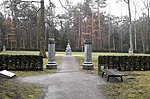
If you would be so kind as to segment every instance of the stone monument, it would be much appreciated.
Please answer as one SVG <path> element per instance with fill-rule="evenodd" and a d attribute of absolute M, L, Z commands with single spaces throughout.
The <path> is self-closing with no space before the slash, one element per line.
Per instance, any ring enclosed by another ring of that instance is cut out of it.
<path fill-rule="evenodd" d="M 57 65 L 55 59 L 55 40 L 53 38 L 49 38 L 48 47 L 48 64 L 46 66 L 47 69 L 57 69 Z"/>
<path fill-rule="evenodd" d="M 6 48 L 3 44 L 3 51 L 6 51 Z"/>
<path fill-rule="evenodd" d="M 85 39 L 84 44 L 84 60 L 83 69 L 90 70 L 94 69 L 93 68 L 92 59 L 92 43 L 90 39 Z"/>
<path fill-rule="evenodd" d="M 68 42 L 65 52 L 66 55 L 72 55 L 72 51 L 69 43 Z"/>

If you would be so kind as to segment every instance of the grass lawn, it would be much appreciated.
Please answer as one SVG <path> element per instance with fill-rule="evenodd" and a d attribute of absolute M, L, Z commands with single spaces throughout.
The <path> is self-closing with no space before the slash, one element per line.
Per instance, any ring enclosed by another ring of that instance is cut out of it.
<path fill-rule="evenodd" d="M 110 99 L 150 99 L 150 90 L 149 92 L 150 86 L 150 71 L 131 71 L 126 73 L 128 73 L 128 76 L 126 77 L 124 77 L 124 82 L 111 82 L 106 85 L 105 84 L 102 88 L 104 92 L 109 98 Z"/>
<path fill-rule="evenodd" d="M 4 54 L 17 55 L 39 55 L 39 51 L 3 51 L 1 52 L 0 53 L 0 54 Z M 66 52 L 56 52 L 56 54 L 64 54 Z M 48 52 L 45 53 L 48 54 Z"/>
<path fill-rule="evenodd" d="M 40 95 L 41 96 L 43 92 L 43 90 L 42 86 L 37 85 L 33 84 L 35 85 L 24 83 L 22 83 L 16 82 L 15 78 L 10 79 L 0 78 L 0 99 L 38 99 Z"/>
<path fill-rule="evenodd" d="M 22 99 L 37 99 L 42 95 L 43 91 L 43 87 L 38 85 L 33 84 L 23 83 L 16 82 L 16 81 L 15 77 L 11 79 L 1 78 L 0 79 L 0 99 L 19 99 L 17 98 Z M 44 70 L 42 71 L 11 71 L 15 73 L 16 73 L 17 77 L 20 76 L 28 76 L 40 74 L 51 74 L 56 72 L 58 70 L 51 70 L 45 69 L 46 67 L 47 62 L 48 64 L 48 60 L 49 59 L 45 58 L 43 60 L 43 66 Z M 14 55 L 18 54 L 19 55 L 37 55 L 40 53 L 37 51 L 6 51 L 4 52 L 0 52 L 0 54 L 9 54 Z M 56 63 L 59 64 L 60 64 L 61 58 L 62 57 L 56 56 Z M 58 54 L 63 54 L 60 52 L 58 52 Z"/>
<path fill-rule="evenodd" d="M 107 95 L 109 99 L 150 99 L 150 90 L 149 92 L 150 86 L 150 71 L 127 71 L 128 75 L 129 76 L 124 77 L 124 82 L 120 82 L 120 80 L 116 82 L 110 82 L 107 84 L 101 87 L 98 88 L 101 88 L 103 90 L 104 94 L 106 94 Z M 91 73 L 98 74 L 98 57 L 99 55 L 103 55 L 120 56 L 127 56 L 131 54 L 125 53 L 96 53 L 92 53 L 92 59 L 94 66 L 95 69 L 91 71 L 92 70 L 82 70 L 87 73 Z M 82 56 L 76 56 L 78 60 L 81 63 L 79 64 L 83 64 L 84 60 L 84 57 Z M 142 56 L 149 56 L 150 54 L 135 54 L 133 55 Z M 81 54 L 83 54 L 82 52 Z"/>

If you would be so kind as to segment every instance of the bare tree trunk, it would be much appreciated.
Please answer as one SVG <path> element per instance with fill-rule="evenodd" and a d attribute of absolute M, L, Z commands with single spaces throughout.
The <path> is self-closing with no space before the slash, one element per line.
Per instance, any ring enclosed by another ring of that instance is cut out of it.
<path fill-rule="evenodd" d="M 131 34 L 132 30 L 131 32 L 132 27 L 131 16 L 130 1 L 131 0 L 128 0 L 128 4 L 129 16 L 130 22 L 129 27 L 129 31 L 130 43 L 130 48 L 131 54 L 133 54 L 133 50 L 132 37 L 132 32 Z"/>
<path fill-rule="evenodd" d="M 39 26 L 38 24 L 37 28 L 38 26 L 37 30 L 36 39 L 36 47 L 38 50 L 39 46 L 39 28 L 38 30 Z"/>
<path fill-rule="evenodd" d="M 143 30 L 141 30 L 141 37 L 143 49 L 143 53 L 145 53 L 145 44 L 144 37 Z"/>
<path fill-rule="evenodd" d="M 137 39 L 136 31 L 137 33 L 136 24 L 135 22 L 134 33 L 135 31 L 135 50 L 137 50 L 137 40 L 136 37 Z"/>
<path fill-rule="evenodd" d="M 120 37 L 120 41 L 121 53 L 123 50 L 123 46 L 122 48 L 123 43 L 122 34 L 122 0 L 121 1 L 121 30 Z"/>
<path fill-rule="evenodd" d="M 21 48 L 25 49 L 25 40 L 23 36 L 22 46 L 24 46 Z"/>
<path fill-rule="evenodd" d="M 146 39 L 147 37 L 146 41 L 147 45 L 146 43 L 147 47 L 146 50 L 149 51 L 149 8 L 148 6 L 148 10 L 147 23 L 147 34 Z"/>
<path fill-rule="evenodd" d="M 44 0 L 41 0 L 41 12 L 40 25 L 40 54 L 38 55 L 45 57 L 46 57 L 45 46 L 45 38 L 44 25 L 45 27 L 44 20 Z"/>
<path fill-rule="evenodd" d="M 25 36 L 24 35 L 26 34 L 26 30 L 21 33 L 22 39 L 22 44 L 21 42 L 22 48 L 23 49 L 25 49 Z"/>
<path fill-rule="evenodd" d="M 110 45 L 110 13 L 109 16 L 108 23 L 109 21 L 108 25 L 109 23 L 108 30 L 108 48 L 109 52 L 111 52 Z"/>
<path fill-rule="evenodd" d="M 128 1 L 124 0 L 128 5 L 129 17 L 129 23 L 130 21 L 129 28 L 129 34 L 130 42 L 130 46 L 129 50 L 132 55 L 133 53 L 133 49 L 132 36 L 132 29 L 131 31 L 132 27 L 131 14 L 130 4 L 130 0 L 126 0 Z"/>
<path fill-rule="evenodd" d="M 144 12 L 143 15 L 143 20 L 142 24 L 141 37 L 142 45 L 143 49 L 143 53 L 145 53 L 145 47 L 146 41 L 145 43 L 146 39 L 145 34 L 143 33 L 145 33 L 144 29 L 145 31 L 144 26 L 145 28 L 144 19 Z"/>
<path fill-rule="evenodd" d="M 120 39 L 121 51 L 122 53 L 123 49 L 123 45 L 122 47 L 123 44 L 123 40 L 122 33 L 122 25 L 121 28 Z"/>
<path fill-rule="evenodd" d="M 108 30 L 108 48 L 109 52 L 111 52 L 110 41 L 110 32 L 111 30 L 110 27 L 111 29 L 110 24 L 110 8 L 111 0 L 110 0 L 109 4 L 110 2 L 109 7 L 109 14 L 108 18 L 109 16 L 108 23 L 109 21 L 108 25 L 109 23 Z"/>
<path fill-rule="evenodd" d="M 81 40 L 81 16 L 80 12 L 81 8 L 79 10 L 79 22 L 78 31 L 79 35 L 78 33 L 79 36 L 78 41 L 78 48 L 81 48 L 81 42 L 80 44 Z M 81 6 L 81 5 L 80 4 L 80 6 Z"/>
<path fill-rule="evenodd" d="M 117 49 L 115 47 L 115 34 L 113 30 L 113 50 Z"/>
<path fill-rule="evenodd" d="M 149 11 L 150 3 L 149 5 L 150 1 L 148 0 L 140 0 L 142 1 L 144 5 L 147 10 L 148 13 L 146 14 L 148 14 L 147 19 L 147 34 L 145 34 L 146 36 L 145 35 L 146 42 L 145 40 L 146 45 L 145 46 L 147 51 L 149 51 L 149 46 L 150 48 L 149 43 Z"/>
<path fill-rule="evenodd" d="M 137 10 L 136 6 L 138 2 L 136 4 L 133 2 L 135 10 L 135 14 L 134 21 L 135 21 L 134 26 L 134 39 L 135 37 L 134 42 L 135 46 L 135 50 L 137 50 L 137 35 L 136 22 L 136 18 Z"/>
<path fill-rule="evenodd" d="M 100 1 L 98 0 L 98 28 L 99 40 L 98 38 L 99 42 L 99 48 L 101 51 L 103 47 L 102 46 L 102 35 L 101 37 L 102 33 L 101 35 L 101 29 L 100 16 L 100 11 L 99 7 L 100 5 Z"/>
<path fill-rule="evenodd" d="M 1 46 L 3 46 L 2 43 L 2 31 L 1 33 L 2 28 L 1 30 L 2 27 L 0 27 L 0 52 L 1 52 L 3 47 Z"/>
<path fill-rule="evenodd" d="M 30 50 L 32 47 L 32 36 L 30 35 L 32 35 L 30 31 L 29 34 L 30 32 L 29 37 L 30 42 L 29 40 Z"/>

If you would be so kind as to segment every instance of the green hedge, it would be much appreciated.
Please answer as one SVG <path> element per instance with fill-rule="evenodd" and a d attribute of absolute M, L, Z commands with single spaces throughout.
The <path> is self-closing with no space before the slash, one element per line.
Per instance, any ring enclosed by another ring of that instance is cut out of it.
<path fill-rule="evenodd" d="M 43 58 L 42 56 L 32 55 L 0 55 L 0 70 L 28 70 L 26 71 L 33 70 L 43 70 Z"/>
<path fill-rule="evenodd" d="M 122 71 L 126 71 L 139 70 L 150 70 L 150 57 L 148 56 L 99 56 L 98 61 L 99 70 L 100 70 L 100 66 L 104 65 L 105 67 L 103 68 L 115 68 Z"/>

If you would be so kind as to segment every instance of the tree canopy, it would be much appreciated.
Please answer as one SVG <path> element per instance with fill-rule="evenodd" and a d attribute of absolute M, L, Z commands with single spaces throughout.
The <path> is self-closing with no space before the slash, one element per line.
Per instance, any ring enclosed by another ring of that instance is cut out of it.
<path fill-rule="evenodd" d="M 76 5 L 72 5 L 72 3 L 67 0 L 66 5 L 62 5 L 66 11 L 56 15 L 55 11 L 56 5 L 49 1 L 49 5 L 44 7 L 44 18 L 43 23 L 44 21 L 43 27 L 44 31 L 42 32 L 45 40 L 42 44 L 47 50 L 48 41 L 49 37 L 55 38 L 56 44 L 56 50 L 64 51 L 68 41 L 71 45 L 73 51 L 81 51 L 83 47 L 84 39 L 88 38 L 92 39 L 93 45 L 93 51 L 107 51 L 124 52 L 128 52 L 129 48 L 131 48 L 131 42 L 133 45 L 133 52 L 142 52 L 144 53 L 149 52 L 150 47 L 149 40 L 150 42 L 149 35 L 149 6 L 146 6 L 147 3 L 145 1 L 145 5 L 148 12 L 146 13 L 143 12 L 142 16 L 133 20 L 131 20 L 130 15 L 120 17 L 113 15 L 111 15 L 102 10 L 103 9 L 108 6 L 107 0 L 84 0 L 84 2 Z M 39 50 L 40 46 L 41 37 L 40 32 L 40 26 L 41 10 L 40 6 L 34 4 L 38 2 L 30 2 L 28 1 L 24 2 L 20 0 L 5 0 L 1 5 L 2 8 L 3 6 L 5 11 L 0 13 L 0 33 L 1 39 L 0 37 L 1 44 L 0 42 L 1 49 L 4 44 L 7 49 L 16 50 Z M 128 5 L 129 0 L 126 1 Z M 136 3 L 134 3 L 135 7 L 136 9 Z"/>

